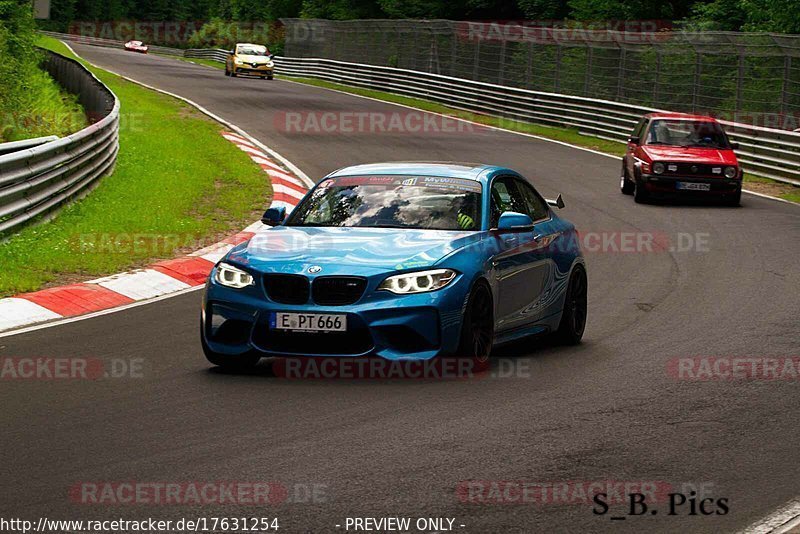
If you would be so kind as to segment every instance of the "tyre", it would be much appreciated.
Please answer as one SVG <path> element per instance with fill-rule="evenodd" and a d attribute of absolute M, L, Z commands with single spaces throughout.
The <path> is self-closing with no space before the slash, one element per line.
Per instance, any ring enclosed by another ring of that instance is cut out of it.
<path fill-rule="evenodd" d="M 562 343 L 572 345 L 580 343 L 586 326 L 588 285 L 586 271 L 582 266 L 578 265 L 573 270 L 567 287 L 563 312 L 556 335 Z"/>
<path fill-rule="evenodd" d="M 262 76 L 264 75 L 260 76 L 260 79 L 264 80 L 265 78 L 266 80 L 266 76 Z"/>
<path fill-rule="evenodd" d="M 272 75 L 268 75 L 267 78 L 269 80 L 273 80 L 274 78 L 274 76 Z"/>
<path fill-rule="evenodd" d="M 463 320 L 457 357 L 462 358 L 472 358 L 479 362 L 487 362 L 490 356 L 494 339 L 494 323 L 492 294 L 487 284 L 480 280 L 474 287 L 469 298 Z"/>
<path fill-rule="evenodd" d="M 247 353 L 240 355 L 229 355 L 218 353 L 210 349 L 206 343 L 202 331 L 203 325 L 201 320 L 201 345 L 205 356 L 208 361 L 214 365 L 228 371 L 236 371 L 241 372 L 253 369 L 257 364 L 261 358 L 260 354 L 252 353 Z"/>
<path fill-rule="evenodd" d="M 723 200 L 724 205 L 732 207 L 736 207 L 740 206 L 741 200 L 741 189 L 735 193 L 725 197 Z"/>
<path fill-rule="evenodd" d="M 627 176 L 627 170 L 624 159 L 623 160 L 620 179 L 620 189 L 622 193 L 626 195 L 630 195 L 634 193 L 635 187 L 635 183 L 629 180 Z"/>
<path fill-rule="evenodd" d="M 225 76 L 229 77 L 230 76 L 230 72 L 227 67 L 226 65 L 225 70 Z"/>
<path fill-rule="evenodd" d="M 634 183 L 634 189 L 633 193 L 634 197 L 634 201 L 637 203 L 647 203 L 649 200 L 649 195 L 644 186 L 643 182 L 637 179 Z"/>
<path fill-rule="evenodd" d="M 235 70 L 233 70 L 230 72 L 230 76 L 233 77 L 237 77 L 238 75 Z"/>

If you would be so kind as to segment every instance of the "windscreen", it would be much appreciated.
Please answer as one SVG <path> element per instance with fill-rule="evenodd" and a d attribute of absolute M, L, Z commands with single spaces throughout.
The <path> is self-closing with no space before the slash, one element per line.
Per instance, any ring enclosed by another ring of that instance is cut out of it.
<path fill-rule="evenodd" d="M 728 138 L 718 123 L 706 121 L 676 120 L 654 120 L 650 128 L 646 142 L 647 145 L 663 145 L 687 147 L 699 147 L 725 149 L 729 148 Z"/>
<path fill-rule="evenodd" d="M 481 183 L 472 180 L 456 178 L 423 176 L 352 176 L 324 180 L 293 212 L 286 224 L 290 226 L 367 227 L 452 230 L 479 230 L 481 222 Z"/>
<path fill-rule="evenodd" d="M 261 56 L 267 56 L 267 49 L 263 46 L 248 45 L 246 46 L 239 46 L 236 52 L 240 55 Z"/>

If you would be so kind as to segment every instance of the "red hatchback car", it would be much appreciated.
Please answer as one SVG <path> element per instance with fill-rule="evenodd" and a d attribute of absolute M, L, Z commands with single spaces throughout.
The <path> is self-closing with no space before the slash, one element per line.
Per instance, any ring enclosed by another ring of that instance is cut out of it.
<path fill-rule="evenodd" d="M 742 186 L 742 171 L 734 152 L 739 144 L 731 142 L 718 122 L 711 117 L 677 113 L 653 113 L 644 116 L 637 124 L 629 140 L 626 153 L 623 157 L 620 184 L 623 194 L 633 194 L 637 203 L 645 202 L 654 196 L 666 196 L 691 194 L 716 198 L 729 205 L 739 206 Z"/>

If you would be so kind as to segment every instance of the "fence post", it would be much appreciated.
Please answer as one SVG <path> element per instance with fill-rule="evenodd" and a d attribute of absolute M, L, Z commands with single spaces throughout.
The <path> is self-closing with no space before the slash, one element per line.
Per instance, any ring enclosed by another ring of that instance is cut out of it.
<path fill-rule="evenodd" d="M 743 91 L 743 87 L 745 71 L 745 57 L 744 53 L 741 49 L 738 56 L 737 78 L 736 85 L 736 96 L 735 101 L 734 116 L 738 115 L 742 108 Z"/>
<path fill-rule="evenodd" d="M 781 115 L 785 118 L 789 112 L 789 101 L 788 84 L 790 79 L 791 73 L 792 57 L 787 54 L 784 58 L 784 72 L 782 85 L 781 110 Z"/>
<path fill-rule="evenodd" d="M 658 107 L 659 92 L 660 74 L 661 70 L 662 56 L 661 51 L 657 49 L 656 52 L 656 67 L 653 86 L 653 99 L 652 104 L 654 107 Z"/>
<path fill-rule="evenodd" d="M 621 100 L 622 98 L 624 74 L 624 69 L 626 58 L 626 49 L 622 47 L 620 49 L 619 67 L 618 72 L 617 96 L 617 100 Z"/>
<path fill-rule="evenodd" d="M 692 109 L 691 107 L 693 113 L 697 111 L 698 93 L 698 88 L 700 79 L 701 71 L 701 56 L 699 52 L 695 51 L 695 60 L 694 81 L 692 91 Z"/>
<path fill-rule="evenodd" d="M 526 67 L 525 82 L 524 87 L 531 89 L 533 88 L 532 68 L 533 48 L 533 42 L 531 41 L 528 45 L 528 49 Z"/>
<path fill-rule="evenodd" d="M 591 81 L 592 64 L 593 54 L 593 48 L 587 44 L 586 61 L 586 67 L 584 85 L 584 96 L 589 96 L 589 93 Z"/>
<path fill-rule="evenodd" d="M 504 85 L 504 77 L 506 58 L 506 49 L 507 43 L 505 39 L 501 40 L 499 65 L 498 82 L 499 85 Z"/>
<path fill-rule="evenodd" d="M 457 73 L 458 50 L 457 45 L 457 36 L 455 32 L 450 27 L 451 49 L 451 59 L 450 76 L 456 77 Z"/>
<path fill-rule="evenodd" d="M 560 76 L 561 72 L 562 55 L 563 51 L 562 46 L 556 44 L 556 62 L 555 67 L 554 92 L 558 93 L 560 92 L 561 82 Z"/>
<path fill-rule="evenodd" d="M 473 67 L 473 81 L 478 81 L 478 77 L 480 60 L 480 50 L 481 40 L 480 36 L 477 40 L 474 50 L 475 50 L 474 54 Z"/>
<path fill-rule="evenodd" d="M 388 32 L 381 32 L 381 47 L 380 54 L 384 58 L 379 62 L 375 64 L 382 65 L 388 65 L 390 53 L 389 52 L 389 36 Z"/>

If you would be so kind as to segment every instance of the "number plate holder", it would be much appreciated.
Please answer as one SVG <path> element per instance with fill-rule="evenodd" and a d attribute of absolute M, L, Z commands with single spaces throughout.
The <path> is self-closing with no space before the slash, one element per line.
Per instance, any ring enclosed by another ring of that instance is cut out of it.
<path fill-rule="evenodd" d="M 347 316 L 343 314 L 311 313 L 291 312 L 271 312 L 269 318 L 269 323 L 270 329 L 283 331 L 300 332 L 314 332 L 318 333 L 333 332 L 347 332 Z"/>

